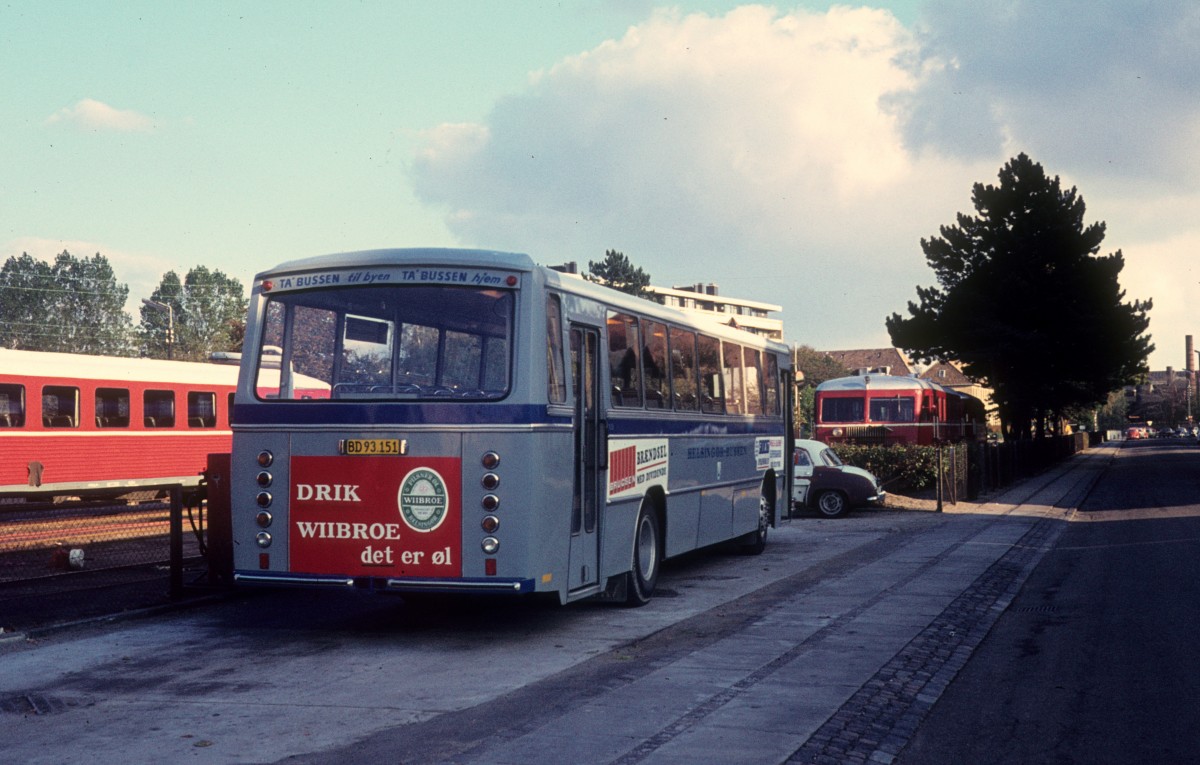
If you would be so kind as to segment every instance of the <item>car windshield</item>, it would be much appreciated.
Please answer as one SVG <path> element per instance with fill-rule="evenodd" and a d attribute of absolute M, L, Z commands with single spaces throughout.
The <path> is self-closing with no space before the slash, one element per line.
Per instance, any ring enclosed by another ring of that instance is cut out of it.
<path fill-rule="evenodd" d="M 509 389 L 511 336 L 514 307 L 512 291 L 440 286 L 391 285 L 310 290 L 273 295 L 267 305 L 258 366 L 257 389 L 260 398 L 319 402 L 334 399 L 500 399 Z"/>
<path fill-rule="evenodd" d="M 822 461 L 827 465 L 836 467 L 844 464 L 832 449 L 826 448 L 821 454 Z"/>

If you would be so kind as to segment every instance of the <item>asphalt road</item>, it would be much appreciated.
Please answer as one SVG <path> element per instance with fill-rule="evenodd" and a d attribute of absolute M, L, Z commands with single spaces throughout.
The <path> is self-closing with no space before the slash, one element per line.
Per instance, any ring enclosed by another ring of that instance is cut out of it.
<path fill-rule="evenodd" d="M 588 602 L 560 608 L 493 600 L 411 605 L 396 598 L 325 592 L 256 592 L 190 610 L 110 623 L 97 622 L 31 639 L 9 638 L 0 645 L 0 760 L 27 763 L 340 763 L 344 762 L 546 764 L 889 762 L 899 754 L 931 757 L 921 762 L 973 762 L 924 750 L 952 697 L 972 674 L 981 647 L 1033 590 L 1027 579 L 1055 558 L 1067 533 L 1087 524 L 1067 522 L 1109 464 L 1121 466 L 1139 450 L 1104 447 L 1078 456 L 1065 466 L 981 505 L 960 505 L 942 513 L 863 510 L 837 520 L 805 519 L 775 531 L 764 555 L 749 558 L 712 551 L 668 563 L 652 604 L 635 610 Z"/>
<path fill-rule="evenodd" d="M 918 731 L 898 762 L 907 765 L 954 763 L 1200 763 L 1200 449 L 1193 443 L 1163 440 L 1128 443 L 1117 456 L 1056 543 L 1029 578 L 1020 593 Z"/>

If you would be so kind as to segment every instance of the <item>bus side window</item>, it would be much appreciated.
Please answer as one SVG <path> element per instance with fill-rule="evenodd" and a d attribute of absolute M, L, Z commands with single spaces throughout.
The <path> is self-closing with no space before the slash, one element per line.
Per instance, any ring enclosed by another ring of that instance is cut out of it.
<path fill-rule="evenodd" d="M 768 415 L 777 416 L 781 414 L 779 393 L 780 377 L 778 365 L 778 360 L 775 355 L 768 352 L 765 356 L 766 362 L 766 370 L 764 376 L 764 412 Z"/>
<path fill-rule="evenodd" d="M 550 295 L 547 300 L 546 310 L 547 314 L 546 328 L 547 336 L 547 392 L 549 403 L 560 404 L 567 402 L 565 373 L 563 358 L 561 302 L 559 295 Z"/>
<path fill-rule="evenodd" d="M 613 406 L 638 407 L 642 406 L 641 368 L 639 353 L 640 344 L 638 318 L 631 315 L 615 313 L 610 313 L 607 320 L 608 351 L 613 402 Z"/>
<path fill-rule="evenodd" d="M 0 384 L 0 427 L 23 427 L 25 420 L 25 389 L 23 385 L 17 384 Z"/>
<path fill-rule="evenodd" d="M 698 405 L 696 370 L 696 334 L 687 330 L 671 327 L 670 335 L 671 372 L 675 411 L 697 411 Z"/>
<path fill-rule="evenodd" d="M 645 325 L 646 335 L 643 359 L 646 393 L 646 407 L 651 408 L 671 408 L 669 379 L 667 365 L 668 351 L 667 330 L 665 325 L 647 320 Z"/>
<path fill-rule="evenodd" d="M 726 402 L 726 414 L 740 414 L 746 412 L 745 403 L 745 389 L 742 362 L 742 346 L 725 342 L 723 359 L 724 363 Z"/>
<path fill-rule="evenodd" d="M 702 411 L 708 413 L 725 413 L 725 403 L 722 386 L 720 341 L 714 337 L 703 335 L 698 335 L 698 352 L 701 387 Z"/>
<path fill-rule="evenodd" d="M 764 398 L 762 394 L 763 379 L 761 365 L 761 354 L 759 350 L 747 347 L 744 351 L 744 359 L 745 389 L 747 408 L 747 414 L 764 414 L 763 408 Z"/>

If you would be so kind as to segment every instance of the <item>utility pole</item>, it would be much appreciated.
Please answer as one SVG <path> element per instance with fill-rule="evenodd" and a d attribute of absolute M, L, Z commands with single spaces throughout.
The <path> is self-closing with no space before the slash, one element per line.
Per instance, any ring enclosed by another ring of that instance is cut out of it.
<path fill-rule="evenodd" d="M 173 308 L 171 305 L 148 299 L 141 299 L 143 304 L 155 310 L 167 312 L 168 318 L 168 325 L 166 341 L 168 360 L 173 360 L 173 343 L 174 339 L 173 320 Z"/>

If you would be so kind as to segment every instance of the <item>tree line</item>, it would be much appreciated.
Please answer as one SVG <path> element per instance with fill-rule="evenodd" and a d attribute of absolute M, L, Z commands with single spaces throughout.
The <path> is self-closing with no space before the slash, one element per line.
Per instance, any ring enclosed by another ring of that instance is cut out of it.
<path fill-rule="evenodd" d="M 909 302 L 907 318 L 895 312 L 884 320 L 894 346 L 908 352 L 917 362 L 955 361 L 969 377 L 992 389 L 1005 436 L 1016 439 L 1044 435 L 1049 423 L 1102 409 L 1120 418 L 1110 394 L 1145 378 L 1148 356 L 1155 349 L 1147 332 L 1152 300 L 1126 302 L 1118 277 L 1125 264 L 1121 251 L 1100 256 L 1106 224 L 1084 222 L 1086 207 L 1082 196 L 1022 153 L 1000 169 L 998 185 L 975 184 L 971 193 L 976 215 L 958 214 L 956 223 L 919 242 L 939 287 L 917 287 L 918 302 Z M 198 265 L 181 278 L 171 270 L 142 306 L 137 326 L 124 310 L 129 287 L 118 283 L 105 257 L 78 258 L 64 251 L 51 264 L 25 255 L 9 258 L 0 270 L 0 341 L 5 347 L 47 351 L 203 359 L 214 351 L 241 350 L 247 304 L 242 284 L 220 272 Z M 603 261 L 590 261 L 585 278 L 646 298 L 650 276 L 619 251 L 607 250 Z M 810 387 L 843 371 L 821 360 L 823 355 L 805 346 L 796 349 L 798 365 Z"/>
<path fill-rule="evenodd" d="M 244 335 L 247 301 L 242 283 L 219 271 L 196 265 L 181 279 L 175 271 L 165 273 L 156 289 L 142 302 L 138 323 L 124 310 L 130 292 L 127 284 L 119 283 L 109 261 L 101 254 L 80 258 L 65 250 L 50 263 L 26 254 L 9 257 L 0 268 L 0 346 L 13 349 L 105 355 L 204 360 L 214 351 L 238 351 Z"/>

